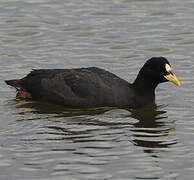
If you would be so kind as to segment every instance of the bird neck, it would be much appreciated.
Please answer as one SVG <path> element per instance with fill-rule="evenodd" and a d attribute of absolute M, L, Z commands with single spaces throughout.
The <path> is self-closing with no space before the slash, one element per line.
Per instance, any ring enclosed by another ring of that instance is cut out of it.
<path fill-rule="evenodd" d="M 157 85 L 157 84 L 152 83 L 140 77 L 137 77 L 133 84 L 134 90 L 135 93 L 137 98 L 136 97 L 136 101 L 135 99 L 137 105 L 140 106 L 151 104 L 155 102 L 155 89 Z"/>
<path fill-rule="evenodd" d="M 150 79 L 148 79 L 144 78 L 139 75 L 138 75 L 134 82 L 133 81 L 133 85 L 136 90 L 136 91 L 145 92 L 154 92 L 155 90 L 155 89 L 159 83 L 157 82 L 150 81 Z"/>

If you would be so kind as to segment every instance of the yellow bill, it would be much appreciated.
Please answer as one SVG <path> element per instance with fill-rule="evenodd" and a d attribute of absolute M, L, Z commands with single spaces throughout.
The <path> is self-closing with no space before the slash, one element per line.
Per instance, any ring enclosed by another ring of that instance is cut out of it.
<path fill-rule="evenodd" d="M 178 79 L 175 75 L 175 74 L 172 73 L 171 68 L 167 63 L 166 65 L 166 70 L 169 74 L 165 76 L 164 77 L 169 81 L 177 85 L 178 86 L 180 86 L 180 83 Z"/>

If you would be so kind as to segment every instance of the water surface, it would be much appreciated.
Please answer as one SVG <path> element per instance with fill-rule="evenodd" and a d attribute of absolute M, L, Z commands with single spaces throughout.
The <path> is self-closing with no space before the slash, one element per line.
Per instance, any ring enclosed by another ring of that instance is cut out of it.
<path fill-rule="evenodd" d="M 64 0 L 1 0 L 0 5 L 0 90 L 1 94 L 0 105 L 0 179 L 8 180 L 12 179 L 16 180 L 37 179 L 43 180 L 50 179 L 60 180 L 64 179 L 71 180 L 84 179 L 106 180 L 153 179 L 193 179 L 194 173 L 194 112 L 193 79 L 194 81 L 193 62 L 194 39 L 193 18 L 194 2 L 190 0 L 186 1 L 158 0 L 112 0 L 108 1 L 102 0 Z M 110 108 L 84 109 L 68 109 L 52 104 L 28 101 L 15 101 L 15 90 L 10 88 L 4 83 L 4 79 L 21 78 L 34 68 L 67 68 L 93 66 L 104 68 L 132 83 L 144 61 L 154 56 L 163 56 L 169 59 L 174 71 L 181 81 L 181 86 L 177 87 L 170 83 L 160 84 L 156 92 L 156 105 L 137 110 Z"/>

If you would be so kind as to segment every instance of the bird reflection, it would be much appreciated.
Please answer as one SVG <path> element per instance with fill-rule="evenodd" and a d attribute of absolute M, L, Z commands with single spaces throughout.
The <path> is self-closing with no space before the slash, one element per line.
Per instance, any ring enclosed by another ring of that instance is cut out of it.
<path fill-rule="evenodd" d="M 25 110 L 34 114 L 53 114 L 54 116 L 61 117 L 70 117 L 84 115 L 88 115 L 101 114 L 113 108 L 103 108 L 105 107 L 99 108 L 92 108 L 78 109 L 64 108 L 63 106 L 50 103 L 46 102 L 28 101 L 22 101 L 20 102 L 16 101 L 16 104 L 15 102 L 17 108 L 22 110 L 21 113 L 21 114 L 25 113 Z"/>
<path fill-rule="evenodd" d="M 124 124 L 124 118 L 128 117 L 129 119 L 127 123 L 130 124 L 130 132 L 132 132 L 132 143 L 136 146 L 143 147 L 144 151 L 148 153 L 152 153 L 161 148 L 167 148 L 172 145 L 177 143 L 177 139 L 172 139 L 173 137 L 168 134 L 174 129 L 174 125 L 172 121 L 168 120 L 167 113 L 164 109 L 164 106 L 159 106 L 153 105 L 140 109 L 126 109 L 129 114 L 122 116 L 118 119 L 114 117 L 113 112 L 118 112 L 114 109 L 108 108 L 103 108 L 81 109 L 64 109 L 64 107 L 47 103 L 27 102 L 24 103 L 20 103 L 17 107 L 22 110 L 21 113 L 25 113 L 24 110 L 29 112 L 29 110 L 31 114 L 53 114 L 53 118 L 60 118 L 71 117 L 81 124 L 88 125 L 87 123 L 95 125 L 111 126 L 120 124 Z M 106 121 L 107 118 L 102 119 L 106 116 L 109 111 L 110 118 Z M 132 118 L 138 120 L 137 122 L 131 123 Z M 66 131 L 65 127 L 62 131 Z M 95 116 L 97 118 L 91 118 Z M 112 119 L 112 122 L 108 121 Z"/>
<path fill-rule="evenodd" d="M 131 110 L 131 117 L 136 119 L 139 121 L 138 122 L 134 124 L 131 130 L 133 133 L 133 141 L 132 139 L 133 144 L 137 146 L 144 147 L 144 151 L 148 153 L 152 153 L 154 151 L 159 148 L 166 148 L 173 144 L 174 144 L 178 143 L 173 138 L 173 140 L 168 137 L 170 131 L 173 130 L 172 125 L 172 123 L 168 121 L 166 113 L 167 112 L 163 110 L 159 110 L 163 107 L 154 105 L 143 109 L 133 110 Z"/>
<path fill-rule="evenodd" d="M 160 123 L 156 121 L 158 120 L 167 118 L 167 116 L 165 116 L 166 111 L 162 110 L 160 110 L 160 106 L 153 105 L 145 108 L 139 109 L 137 109 L 131 110 L 131 117 L 137 119 L 138 121 L 135 125 L 136 128 L 155 128 L 163 124 L 165 123 L 163 122 Z"/>

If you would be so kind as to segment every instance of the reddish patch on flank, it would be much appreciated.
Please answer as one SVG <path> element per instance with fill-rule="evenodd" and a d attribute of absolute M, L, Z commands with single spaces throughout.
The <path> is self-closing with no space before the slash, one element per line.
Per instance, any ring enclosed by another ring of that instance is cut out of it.
<path fill-rule="evenodd" d="M 22 90 L 21 90 L 17 92 L 16 97 L 18 99 L 26 99 L 27 97 L 27 92 Z"/>

